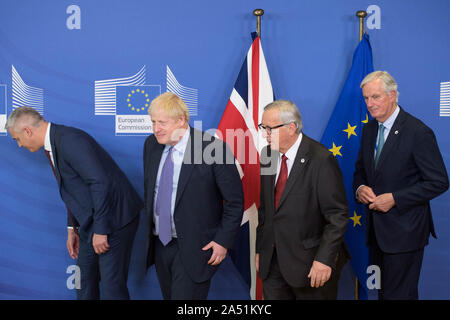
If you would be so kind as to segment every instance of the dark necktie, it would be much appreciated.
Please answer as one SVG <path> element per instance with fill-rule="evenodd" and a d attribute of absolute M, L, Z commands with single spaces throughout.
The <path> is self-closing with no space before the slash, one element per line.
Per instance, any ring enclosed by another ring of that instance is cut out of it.
<path fill-rule="evenodd" d="M 283 153 L 282 158 L 282 160 L 281 167 L 277 182 L 276 181 L 275 192 L 275 210 L 277 209 L 284 189 L 288 176 L 287 159 L 288 159 Z"/>
<path fill-rule="evenodd" d="M 51 166 L 53 172 L 55 176 L 55 178 L 57 178 L 55 168 L 52 161 L 51 156 L 49 151 L 45 150 L 45 152 Z"/>
<path fill-rule="evenodd" d="M 54 165 L 53 164 L 50 153 L 49 151 L 45 150 L 45 152 L 51 166 L 51 167 L 56 179 L 57 179 L 57 177 Z M 72 229 L 76 232 L 77 232 L 75 222 L 74 224 L 74 220 L 69 208 L 66 206 L 67 211 L 68 215 L 71 225 L 74 229 Z"/>
<path fill-rule="evenodd" d="M 158 193 L 156 203 L 156 214 L 159 215 L 159 238 L 165 247 L 172 239 L 171 222 L 171 207 L 173 188 L 173 183 L 174 165 L 172 157 L 173 147 L 171 147 L 168 154 L 163 166 L 159 182 Z"/>

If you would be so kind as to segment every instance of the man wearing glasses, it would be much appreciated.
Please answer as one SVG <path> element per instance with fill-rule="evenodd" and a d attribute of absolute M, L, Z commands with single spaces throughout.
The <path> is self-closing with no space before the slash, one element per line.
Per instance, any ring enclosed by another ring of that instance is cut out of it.
<path fill-rule="evenodd" d="M 301 116 L 295 104 L 290 101 L 278 100 L 266 106 L 259 126 L 269 145 L 261 152 L 261 199 L 256 244 L 256 267 L 263 282 L 264 299 L 336 299 L 339 274 L 349 256 L 344 240 L 344 236 L 348 222 L 348 208 L 342 175 L 336 159 L 325 147 L 303 134 Z"/>

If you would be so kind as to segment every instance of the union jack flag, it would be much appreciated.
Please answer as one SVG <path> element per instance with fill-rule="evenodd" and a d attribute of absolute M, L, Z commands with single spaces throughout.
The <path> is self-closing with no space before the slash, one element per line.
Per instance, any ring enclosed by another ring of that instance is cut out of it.
<path fill-rule="evenodd" d="M 238 169 L 243 184 L 245 209 L 240 232 L 235 248 L 230 251 L 231 258 L 245 281 L 249 286 L 252 299 L 262 300 L 262 283 L 256 274 L 254 261 L 255 251 L 256 229 L 258 218 L 258 210 L 260 202 L 260 172 L 259 155 L 262 149 L 267 143 L 258 130 L 258 125 L 261 121 L 264 107 L 275 100 L 269 75 L 259 37 L 252 33 L 253 41 L 241 68 L 222 118 L 218 127 L 217 135 L 229 145 L 235 156 Z"/>

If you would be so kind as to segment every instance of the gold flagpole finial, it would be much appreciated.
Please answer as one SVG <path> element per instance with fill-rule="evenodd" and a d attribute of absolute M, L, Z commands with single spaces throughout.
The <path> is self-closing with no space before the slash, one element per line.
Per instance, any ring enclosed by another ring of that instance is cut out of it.
<path fill-rule="evenodd" d="M 356 15 L 359 19 L 359 41 L 361 41 L 363 37 L 364 31 L 364 19 L 367 15 L 367 12 L 362 10 L 358 11 L 357 11 Z"/>
<path fill-rule="evenodd" d="M 260 38 L 261 36 L 261 17 L 264 13 L 264 10 L 262 9 L 255 9 L 253 12 L 253 13 L 257 18 L 257 24 L 256 29 L 257 27 L 257 33 Z"/>

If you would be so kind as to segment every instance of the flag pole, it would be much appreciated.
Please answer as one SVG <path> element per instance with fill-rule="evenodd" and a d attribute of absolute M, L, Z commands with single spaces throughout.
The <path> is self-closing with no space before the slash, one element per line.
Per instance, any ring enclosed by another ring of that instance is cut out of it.
<path fill-rule="evenodd" d="M 250 250 L 250 259 L 252 283 L 250 290 L 251 300 L 263 300 L 262 287 L 262 281 L 257 272 L 255 266 L 255 254 L 254 245 L 253 245 L 253 249 Z M 257 212 L 257 208 L 256 210 L 256 216 L 254 213 L 252 218 L 249 219 L 250 234 L 250 243 L 254 244 L 256 239 L 255 233 L 250 230 L 256 231 L 255 230 L 258 223 Z M 261 37 L 261 17 L 264 13 L 264 9 L 256 9 L 252 11 L 255 17 L 256 15 L 256 29 L 258 37 Z M 254 204 L 252 208 L 256 208 Z"/>
<path fill-rule="evenodd" d="M 264 10 L 262 9 L 255 9 L 253 12 L 253 13 L 257 18 L 257 23 L 256 27 L 258 36 L 261 37 L 261 16 L 264 14 Z"/>
<path fill-rule="evenodd" d="M 364 31 L 364 19 L 367 15 L 367 12 L 362 10 L 356 12 L 356 15 L 359 19 L 359 41 L 361 41 L 363 37 Z M 359 283 L 358 278 L 359 277 L 355 276 L 355 300 L 359 300 Z"/>
<path fill-rule="evenodd" d="M 359 41 L 361 41 L 363 37 L 364 31 L 364 19 L 367 15 L 367 12 L 362 10 L 358 11 L 357 11 L 356 15 L 359 19 Z"/>

